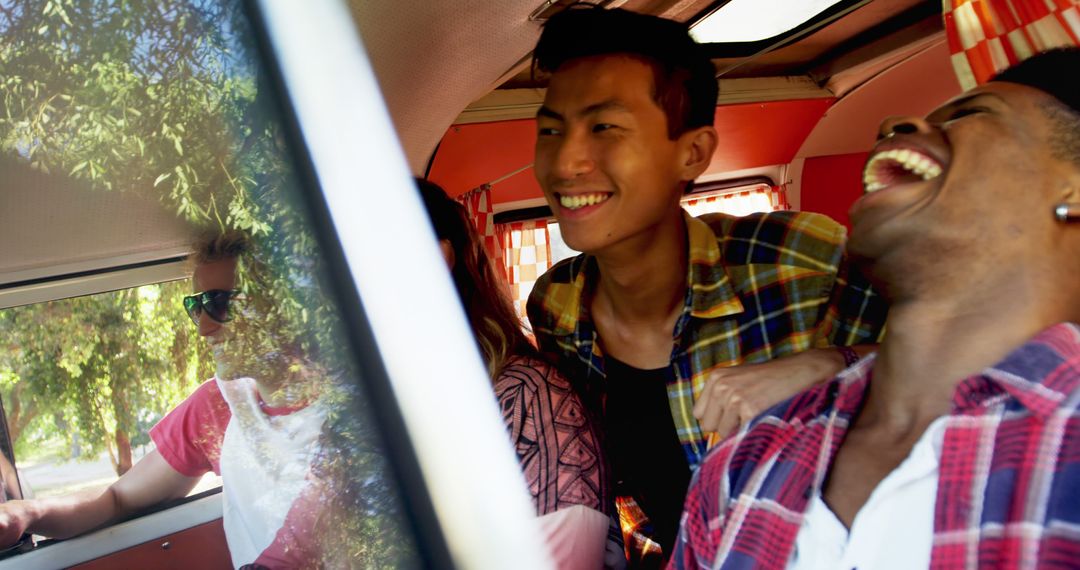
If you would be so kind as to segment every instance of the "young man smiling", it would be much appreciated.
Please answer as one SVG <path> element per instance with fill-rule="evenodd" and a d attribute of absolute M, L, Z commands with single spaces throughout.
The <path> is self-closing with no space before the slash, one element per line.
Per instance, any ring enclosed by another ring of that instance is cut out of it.
<path fill-rule="evenodd" d="M 890 331 L 875 356 L 759 417 L 750 428 L 712 450 L 690 490 L 672 568 L 1075 568 L 1080 545 L 1080 354 L 1080 223 L 1069 218 L 1080 206 L 1080 85 L 1069 71 L 1080 69 L 1080 49 L 1039 54 L 931 113 L 927 118 L 888 119 L 865 170 L 866 195 L 853 205 L 851 250 L 890 302 Z"/>
<path fill-rule="evenodd" d="M 548 21 L 534 53 L 534 68 L 552 75 L 538 117 L 535 173 L 569 246 L 585 253 L 554 267 L 538 281 L 529 300 L 528 313 L 541 348 L 553 356 L 602 419 L 631 562 L 657 561 L 673 542 L 689 475 L 705 453 L 709 437 L 726 434 L 770 405 L 839 371 L 854 352 L 813 348 L 876 342 L 885 306 L 866 284 L 847 279 L 843 257 L 844 229 L 821 215 L 782 212 L 737 218 L 718 214 L 695 220 L 684 213 L 679 202 L 694 179 L 706 171 L 718 142 L 713 124 L 717 94 L 715 71 L 706 53 L 690 37 L 684 24 L 631 12 L 588 7 L 565 11 Z"/>

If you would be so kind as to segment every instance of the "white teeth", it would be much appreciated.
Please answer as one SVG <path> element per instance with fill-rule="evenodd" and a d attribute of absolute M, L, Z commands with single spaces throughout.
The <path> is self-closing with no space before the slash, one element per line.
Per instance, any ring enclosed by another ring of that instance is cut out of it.
<path fill-rule="evenodd" d="M 893 149 L 880 152 L 871 157 L 864 170 L 863 182 L 866 192 L 872 192 L 880 190 L 889 185 L 878 178 L 876 165 L 882 161 L 888 161 L 895 162 L 908 171 L 919 176 L 924 180 L 928 180 L 938 177 L 942 172 L 942 168 L 934 159 L 915 150 L 909 149 Z"/>
<path fill-rule="evenodd" d="M 563 195 L 559 195 L 559 202 L 562 207 L 574 210 L 604 202 L 610 197 L 610 194 L 602 193 L 592 193 L 588 194 L 578 195 L 573 196 Z"/>

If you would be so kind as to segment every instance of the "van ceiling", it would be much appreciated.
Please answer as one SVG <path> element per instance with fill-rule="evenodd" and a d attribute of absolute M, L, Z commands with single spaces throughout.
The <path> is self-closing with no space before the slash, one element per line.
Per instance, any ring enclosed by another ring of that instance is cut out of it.
<path fill-rule="evenodd" d="M 158 202 L 134 194 L 91 189 L 87 183 L 58 174 L 46 175 L 17 160 L 0 156 L 0 211 L 4 214 L 0 227 L 0 244 L 5 244 L 0 259 L 0 289 L 24 286 L 54 277 L 90 273 L 101 269 L 150 263 L 186 255 L 193 231 Z"/>
<path fill-rule="evenodd" d="M 545 5 L 572 3 L 561 0 L 507 0 L 499 2 L 461 2 L 449 0 L 422 2 L 377 2 L 349 0 L 410 166 L 415 174 L 423 174 L 434 149 L 449 127 L 470 104 L 498 89 L 543 88 L 544 82 L 532 79 L 528 62 L 540 30 L 540 22 L 530 21 L 529 16 Z M 825 88 L 831 75 L 897 47 L 881 40 L 894 35 L 907 42 L 929 34 L 940 33 L 940 3 L 932 0 L 868 0 L 843 18 L 767 52 L 736 57 L 718 57 L 714 60 L 724 79 L 802 76 Z M 702 16 L 716 0 L 612 0 L 597 3 L 686 21 Z M 715 43 L 718 55 L 728 50 Z M 535 108 L 523 110 L 529 116 Z"/>
<path fill-rule="evenodd" d="M 438 142 L 469 104 L 494 91 L 507 93 L 520 86 L 543 87 L 528 75 L 529 56 L 539 34 L 539 24 L 528 19 L 546 0 L 383 2 L 348 0 L 398 131 L 399 140 L 414 172 L 423 173 Z M 0 211 L 4 212 L 4 224 L 0 224 L 0 242 L 8 247 L 0 262 L 0 290 L 15 283 L 172 257 L 183 253 L 191 232 L 154 204 L 135 203 L 127 196 L 122 202 L 107 193 L 89 191 L 62 178 L 40 181 L 34 173 L 12 164 L 4 164 L 5 179 L 0 184 Z M 850 68 L 858 68 L 867 61 L 901 47 L 889 37 L 910 43 L 913 28 L 917 35 L 941 34 L 937 3 L 929 0 L 873 0 L 843 19 L 772 52 L 753 57 L 717 58 L 720 68 L 740 64 L 724 77 L 802 76 L 820 88 L 831 89 L 830 78 Z M 603 4 L 686 21 L 704 12 L 712 0 L 612 0 Z M 65 232 L 42 236 L 42 227 L 66 227 Z M 858 86 L 860 77 L 845 77 L 844 86 Z"/>

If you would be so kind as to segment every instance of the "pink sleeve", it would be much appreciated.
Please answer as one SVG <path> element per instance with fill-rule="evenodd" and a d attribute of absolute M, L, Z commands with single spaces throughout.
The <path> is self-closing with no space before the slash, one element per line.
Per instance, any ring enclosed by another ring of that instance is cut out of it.
<path fill-rule="evenodd" d="M 170 412 L 150 430 L 150 436 L 158 451 L 169 464 L 181 474 L 191 477 L 203 475 L 210 470 L 220 475 L 220 448 L 231 414 L 215 380 L 211 379 L 201 385 L 186 399 Z"/>
<path fill-rule="evenodd" d="M 611 546 L 616 560 L 621 559 L 624 555 L 616 545 L 609 545 L 607 541 L 610 519 L 607 515 L 583 505 L 574 505 L 539 517 L 539 521 L 555 563 L 555 567 L 561 570 L 593 570 L 615 565 L 606 565 L 605 556 Z"/>

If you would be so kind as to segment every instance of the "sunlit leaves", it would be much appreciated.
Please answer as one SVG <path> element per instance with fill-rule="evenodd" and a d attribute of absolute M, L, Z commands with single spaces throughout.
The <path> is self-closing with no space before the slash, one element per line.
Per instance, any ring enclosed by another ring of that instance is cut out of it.
<path fill-rule="evenodd" d="M 331 420 L 317 471 L 338 484 L 329 538 L 339 556 L 390 566 L 409 541 L 396 534 L 395 499 L 377 437 L 357 403 L 362 397 L 343 354 L 338 314 L 319 288 L 320 260 L 310 226 L 294 203 L 301 191 L 292 176 L 291 159 L 267 93 L 260 82 L 238 1 L 122 0 L 0 0 L 0 152 L 58 178 L 74 178 L 94 192 L 114 192 L 151 197 L 194 226 L 217 230 L 242 229 L 255 238 L 258 259 L 243 269 L 239 285 L 255 302 L 260 319 L 234 325 L 261 375 L 281 374 L 302 382 L 327 386 Z M 214 372 L 207 351 L 179 304 L 188 283 L 169 284 L 0 311 L 0 397 L 40 411 L 28 421 L 28 437 L 77 435 L 91 453 L 115 446 L 164 414 Z"/>
<path fill-rule="evenodd" d="M 6 398 L 18 384 L 25 384 L 24 402 L 32 402 L 46 413 L 38 423 L 38 436 L 57 428 L 51 417 L 59 415 L 75 426 L 91 454 L 113 444 L 115 431 L 120 430 L 132 437 L 136 424 L 150 416 L 158 418 L 178 403 L 201 381 L 212 374 L 209 358 L 185 314 L 177 310 L 187 285 L 179 282 L 11 309 L 0 312 L 0 336 L 18 341 L 18 350 L 0 351 L 0 369 L 4 374 L 0 389 Z M 33 429 L 23 437 L 35 437 Z"/>

